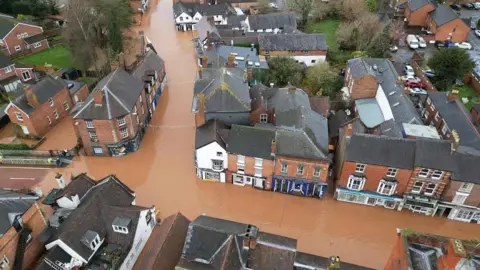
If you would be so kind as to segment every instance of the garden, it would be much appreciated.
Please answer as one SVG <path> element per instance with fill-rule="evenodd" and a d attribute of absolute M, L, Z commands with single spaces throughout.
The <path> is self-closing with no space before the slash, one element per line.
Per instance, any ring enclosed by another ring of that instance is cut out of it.
<path fill-rule="evenodd" d="M 75 67 L 72 61 L 71 54 L 68 48 L 64 46 L 56 46 L 58 47 L 51 48 L 34 54 L 17 59 L 18 62 L 29 65 L 43 66 L 46 63 L 50 64 L 56 68 L 62 68 Z"/>

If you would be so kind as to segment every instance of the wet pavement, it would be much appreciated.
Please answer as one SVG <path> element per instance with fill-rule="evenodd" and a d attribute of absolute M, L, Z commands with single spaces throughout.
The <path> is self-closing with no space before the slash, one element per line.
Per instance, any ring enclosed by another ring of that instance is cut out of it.
<path fill-rule="evenodd" d="M 64 118 L 52 129 L 48 133 L 44 135 L 45 139 L 35 150 L 55 150 L 72 149 L 77 143 L 77 141 L 72 119 L 70 116 Z"/>
<path fill-rule="evenodd" d="M 345 261 L 378 269 L 382 268 L 387 260 L 396 239 L 396 228 L 407 227 L 419 231 L 461 238 L 478 237 L 478 225 L 456 222 L 444 218 L 416 215 L 406 211 L 401 212 L 375 207 L 339 202 L 329 197 L 323 200 L 304 198 L 223 184 L 198 181 L 194 169 L 194 118 L 191 112 L 192 92 L 196 69 L 195 58 L 191 41 L 192 33 L 187 32 L 177 33 L 173 24 L 172 0 L 161 0 L 156 7 L 153 2 L 150 10 L 151 15 L 144 18 L 143 23 L 146 35 L 153 43 L 160 56 L 166 61 L 168 84 L 161 97 L 149 128 L 138 152 L 119 158 L 91 157 L 76 157 L 73 164 L 65 169 L 51 169 L 42 185 L 45 191 L 56 186 L 54 178 L 56 171 L 64 173 L 66 180 L 73 173 L 85 172 L 98 179 L 110 174 L 115 174 L 137 193 L 137 205 L 154 206 L 160 211 L 162 219 L 176 212 L 180 211 L 190 219 L 202 214 L 258 225 L 261 230 L 299 239 L 298 246 L 300 251 L 326 256 L 337 255 Z M 57 139 L 42 145 L 43 148 L 61 142 Z"/>

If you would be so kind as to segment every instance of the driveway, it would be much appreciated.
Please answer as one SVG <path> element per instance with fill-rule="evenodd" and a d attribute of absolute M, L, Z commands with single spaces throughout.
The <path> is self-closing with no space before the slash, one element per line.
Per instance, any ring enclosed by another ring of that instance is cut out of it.
<path fill-rule="evenodd" d="M 75 157 L 73 164 L 65 169 L 54 168 L 49 177 L 53 177 L 55 172 L 63 172 L 67 178 L 71 174 L 86 172 L 93 177 L 99 179 L 109 174 L 115 174 L 136 192 L 136 204 L 147 206 L 155 205 L 160 212 L 162 219 L 179 211 L 183 213 L 187 218 L 192 219 L 204 213 L 212 216 L 256 225 L 263 231 L 298 239 L 298 250 L 327 257 L 337 254 L 344 261 L 366 266 L 376 269 L 383 269 L 393 246 L 397 239 L 396 228 L 409 228 L 414 230 L 464 239 L 478 236 L 478 225 L 449 220 L 445 218 L 424 216 L 405 211 L 390 210 L 380 207 L 373 207 L 336 201 L 330 195 L 323 200 L 304 198 L 226 184 L 206 182 L 197 179 L 194 167 L 194 141 L 195 137 L 194 118 L 191 112 L 192 93 L 196 70 L 196 61 L 191 40 L 194 35 L 190 32 L 176 32 L 174 25 L 171 0 L 160 0 L 157 5 L 153 0 L 150 9 L 151 15 L 144 17 L 143 26 L 146 35 L 153 43 L 160 56 L 165 60 L 168 79 L 167 87 L 160 98 L 158 108 L 154 113 L 150 126 L 138 151 L 119 158 L 95 157 Z"/>

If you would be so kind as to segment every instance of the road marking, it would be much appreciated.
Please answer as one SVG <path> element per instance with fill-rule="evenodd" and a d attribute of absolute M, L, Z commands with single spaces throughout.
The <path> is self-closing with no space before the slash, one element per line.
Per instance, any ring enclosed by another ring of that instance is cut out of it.
<path fill-rule="evenodd" d="M 35 178 L 16 178 L 12 177 L 9 179 L 14 180 L 35 180 Z"/>

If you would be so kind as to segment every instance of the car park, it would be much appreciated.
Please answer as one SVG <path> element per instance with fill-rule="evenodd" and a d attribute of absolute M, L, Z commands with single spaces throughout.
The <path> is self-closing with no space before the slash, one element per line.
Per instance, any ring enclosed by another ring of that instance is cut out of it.
<path fill-rule="evenodd" d="M 427 44 L 423 38 L 424 37 L 422 37 L 418 35 L 416 37 L 418 41 L 419 47 L 422 48 L 426 48 Z"/>
<path fill-rule="evenodd" d="M 434 71 L 430 70 L 424 70 L 422 71 L 425 75 L 426 76 L 430 78 L 434 78 L 435 76 L 435 75 Z"/>
<path fill-rule="evenodd" d="M 394 45 L 392 46 L 388 49 L 392 52 L 397 52 L 398 51 L 398 47 Z"/>
<path fill-rule="evenodd" d="M 475 30 L 475 35 L 480 38 L 480 30 Z"/>
<path fill-rule="evenodd" d="M 458 10 L 457 11 L 461 10 L 461 6 L 457 4 L 453 4 L 449 6 L 454 10 Z"/>
<path fill-rule="evenodd" d="M 415 74 L 414 70 L 413 70 L 412 66 L 408 65 L 405 65 L 404 70 L 405 75 L 408 76 L 414 76 Z"/>
<path fill-rule="evenodd" d="M 411 94 L 414 95 L 426 95 L 427 93 L 427 91 L 425 89 L 421 88 L 409 88 Z"/>
<path fill-rule="evenodd" d="M 461 42 L 463 43 L 455 43 L 455 46 L 459 48 L 464 49 L 470 50 L 472 49 L 472 45 L 470 43 L 466 42 Z"/>
<path fill-rule="evenodd" d="M 419 48 L 419 44 L 417 39 L 414 35 L 410 34 L 411 35 L 408 35 L 406 40 L 408 45 L 411 49 L 417 49 Z"/>
<path fill-rule="evenodd" d="M 462 7 L 466 9 L 473 10 L 471 9 L 475 9 L 475 8 L 474 4 L 470 3 L 464 3 L 466 4 L 462 4 Z"/>

